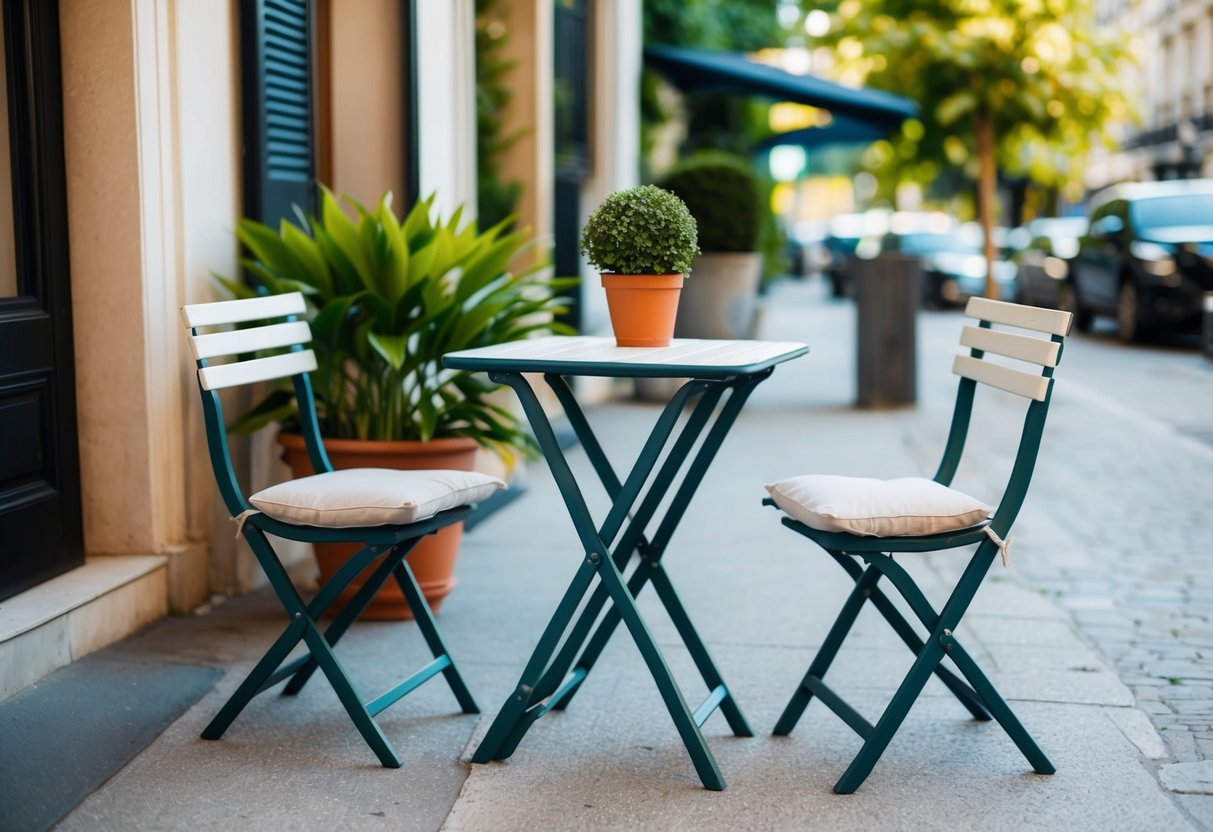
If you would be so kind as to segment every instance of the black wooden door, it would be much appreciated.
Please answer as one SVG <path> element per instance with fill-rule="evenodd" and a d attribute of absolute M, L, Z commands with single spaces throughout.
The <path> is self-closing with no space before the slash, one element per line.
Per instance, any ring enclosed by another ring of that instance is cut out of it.
<path fill-rule="evenodd" d="M 71 327 L 57 0 L 4 0 L 3 33 L 8 156 L 0 164 L 10 166 L 9 188 L 0 188 L 0 199 L 11 200 L 11 219 L 1 216 L 0 244 L 0 601 L 84 562 Z"/>

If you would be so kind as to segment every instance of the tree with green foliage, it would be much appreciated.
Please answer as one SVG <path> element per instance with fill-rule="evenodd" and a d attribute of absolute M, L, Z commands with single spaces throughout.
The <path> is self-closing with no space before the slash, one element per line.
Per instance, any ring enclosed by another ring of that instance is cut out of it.
<path fill-rule="evenodd" d="M 909 97 L 921 105 L 921 121 L 908 121 L 890 142 L 875 145 L 872 150 L 882 171 L 929 182 L 950 167 L 958 167 L 977 180 L 977 208 L 985 239 L 985 254 L 991 274 L 995 252 L 992 238 L 998 170 L 1024 176 L 1047 187 L 1080 188 L 1083 161 L 1094 145 L 1114 146 L 1109 127 L 1136 116 L 1124 72 L 1132 63 L 1125 34 L 1096 26 L 1093 0 L 842 0 L 833 16 L 829 41 L 835 48 L 842 77 Z M 987 294 L 994 291 L 993 281 L 987 279 Z"/>
<path fill-rule="evenodd" d="M 709 50 L 750 52 L 784 45 L 787 34 L 780 25 L 778 11 L 780 0 L 644 0 L 644 44 L 649 45 L 670 45 Z M 750 157 L 754 144 L 772 134 L 767 120 L 771 102 L 733 94 L 690 92 L 682 97 L 687 132 L 679 154 L 708 150 L 723 151 Z M 646 176 L 667 172 L 650 170 L 649 158 L 654 130 L 672 118 L 658 96 L 658 75 L 646 70 L 642 80 L 641 105 L 642 144 Z M 783 271 L 784 234 L 768 208 L 771 182 L 762 181 L 764 210 L 760 249 L 764 253 L 765 275 L 772 278 Z"/>
<path fill-rule="evenodd" d="M 645 45 L 668 45 L 710 50 L 749 52 L 783 45 L 784 35 L 777 18 L 778 0 L 645 0 L 643 24 Z M 718 149 L 745 154 L 755 142 L 770 133 L 766 121 L 769 102 L 757 103 L 745 97 L 700 92 L 687 94 L 684 98 L 688 133 L 682 150 Z M 646 151 L 651 145 L 649 137 L 652 130 L 670 119 L 657 94 L 657 75 L 646 71 L 642 84 L 642 141 Z"/>
<path fill-rule="evenodd" d="M 523 189 L 521 180 L 504 178 L 500 158 L 526 131 L 521 128 L 508 133 L 503 132 L 502 125 L 513 94 L 507 78 L 518 63 L 502 55 L 508 40 L 506 12 L 500 0 L 475 0 L 476 24 L 475 36 L 476 58 L 477 178 L 478 225 L 482 228 L 491 228 L 514 213 Z"/>

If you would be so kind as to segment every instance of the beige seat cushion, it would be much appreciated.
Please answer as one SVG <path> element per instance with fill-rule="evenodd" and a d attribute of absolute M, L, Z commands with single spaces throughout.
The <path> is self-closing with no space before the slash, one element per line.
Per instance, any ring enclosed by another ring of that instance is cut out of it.
<path fill-rule="evenodd" d="M 776 505 L 790 516 L 812 528 L 824 531 L 883 537 L 931 535 L 968 528 L 988 520 L 993 514 L 993 508 L 963 493 L 928 479 L 916 477 L 887 480 L 829 475 L 806 475 L 782 480 L 765 486 Z"/>
<path fill-rule="evenodd" d="M 478 502 L 507 486 L 500 479 L 480 473 L 454 470 L 432 470 L 406 471 L 372 468 L 333 471 L 288 481 L 260 491 L 249 498 L 251 504 L 270 517 L 293 524 L 326 527 L 360 527 L 409 524 L 429 518 L 442 511 Z"/>

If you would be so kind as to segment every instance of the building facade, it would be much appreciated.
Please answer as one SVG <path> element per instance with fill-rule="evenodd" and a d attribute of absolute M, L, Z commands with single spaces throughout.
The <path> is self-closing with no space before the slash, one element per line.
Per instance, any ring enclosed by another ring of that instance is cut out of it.
<path fill-rule="evenodd" d="M 1097 5 L 1098 23 L 1133 35 L 1140 65 L 1136 79 L 1139 93 L 1141 124 L 1122 126 L 1117 152 L 1095 155 L 1088 171 L 1086 184 L 1092 190 L 1121 181 L 1159 180 L 1213 175 L 1213 0 L 1101 0 Z"/>
<path fill-rule="evenodd" d="M 240 273 L 234 228 L 241 215 L 276 220 L 285 204 L 307 198 L 318 181 L 367 203 L 392 189 L 398 210 L 417 194 L 432 194 L 444 215 L 461 203 L 474 211 L 476 196 L 474 2 L 465 0 L 17 0 L 4 4 L 7 105 L 0 131 L 13 163 L 0 172 L 0 610 L 0 700 L 47 673 L 168 613 L 192 611 L 216 595 L 247 591 L 260 583 L 256 568 L 221 506 L 211 474 L 180 306 L 222 297 L 213 276 Z M 525 184 L 520 221 L 570 256 L 555 217 L 572 214 L 574 226 L 608 191 L 635 183 L 638 169 L 638 83 L 641 60 L 640 0 L 506 0 L 516 60 L 510 121 L 527 132 L 510 150 L 506 170 Z M 558 160 L 554 88 L 560 79 L 557 30 L 572 13 L 580 20 L 583 133 L 571 174 Z M 255 435 L 234 448 L 242 479 L 253 488 L 285 478 L 271 435 Z M 582 326 L 590 332 L 606 321 L 598 291 L 587 285 L 580 303 Z"/>

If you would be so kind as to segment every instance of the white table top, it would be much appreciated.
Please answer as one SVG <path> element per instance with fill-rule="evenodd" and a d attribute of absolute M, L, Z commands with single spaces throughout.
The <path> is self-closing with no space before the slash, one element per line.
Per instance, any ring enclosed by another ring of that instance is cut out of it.
<path fill-rule="evenodd" d="M 666 377 L 692 376 L 716 377 L 757 372 L 807 353 L 809 348 L 803 343 L 735 340 L 674 339 L 668 347 L 617 347 L 613 337 L 573 336 L 549 336 L 446 354 L 443 364 L 449 368 L 481 371 L 546 372 L 573 375 Z"/>

